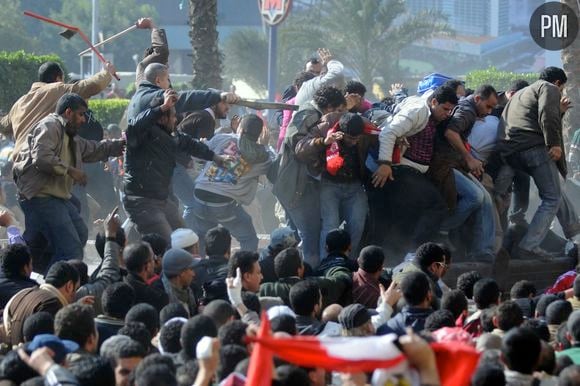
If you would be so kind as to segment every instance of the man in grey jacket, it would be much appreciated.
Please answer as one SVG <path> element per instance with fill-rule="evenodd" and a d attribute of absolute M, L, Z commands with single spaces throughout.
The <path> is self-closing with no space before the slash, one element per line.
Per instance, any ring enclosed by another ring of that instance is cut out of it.
<path fill-rule="evenodd" d="M 26 230 L 23 236 L 30 248 L 33 256 L 42 256 L 46 247 L 42 237 L 48 241 L 53 250 L 52 262 L 83 257 L 83 249 L 88 237 L 88 230 L 81 217 L 78 209 L 71 200 L 71 191 L 74 183 L 85 185 L 88 178 L 81 168 L 82 163 L 102 161 L 121 155 L 125 144 L 125 140 L 104 140 L 99 142 L 86 140 L 77 135 L 78 129 L 84 123 L 87 104 L 79 94 L 67 93 L 57 101 L 56 112 L 43 119 L 33 128 L 21 150 L 14 158 L 14 176 L 20 198 L 20 204 L 25 215 Z"/>

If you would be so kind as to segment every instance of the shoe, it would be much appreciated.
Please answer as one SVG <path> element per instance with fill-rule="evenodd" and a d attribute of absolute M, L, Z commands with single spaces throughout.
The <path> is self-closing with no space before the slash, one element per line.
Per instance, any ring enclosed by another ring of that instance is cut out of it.
<path fill-rule="evenodd" d="M 544 250 L 538 247 L 532 250 L 526 250 L 522 248 L 518 247 L 515 256 L 517 259 L 524 260 L 548 261 L 554 260 L 555 256 Z"/>

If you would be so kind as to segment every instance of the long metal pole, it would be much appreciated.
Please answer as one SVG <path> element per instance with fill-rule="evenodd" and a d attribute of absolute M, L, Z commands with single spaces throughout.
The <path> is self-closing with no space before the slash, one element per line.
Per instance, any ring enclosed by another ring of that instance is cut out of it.
<path fill-rule="evenodd" d="M 268 97 L 270 101 L 275 101 L 276 95 L 276 75 L 277 44 L 277 26 L 269 26 L 269 36 L 268 59 Z"/>
<path fill-rule="evenodd" d="M 92 0 L 92 27 L 91 40 L 93 45 L 97 43 L 98 37 L 98 0 Z M 95 53 L 96 52 L 92 52 L 91 59 L 91 74 L 93 75 L 98 72 L 98 59 Z"/>

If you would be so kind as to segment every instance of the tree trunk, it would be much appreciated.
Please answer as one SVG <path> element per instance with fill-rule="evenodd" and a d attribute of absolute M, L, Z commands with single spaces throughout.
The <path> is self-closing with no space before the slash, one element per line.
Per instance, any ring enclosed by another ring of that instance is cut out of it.
<path fill-rule="evenodd" d="M 193 77 L 192 84 L 195 89 L 204 89 L 209 87 L 219 89 L 222 87 L 222 80 L 221 75 L 222 67 L 221 56 L 218 46 L 217 17 L 217 0 L 190 0 L 189 14 L 190 26 L 190 38 L 192 46 Z"/>
<path fill-rule="evenodd" d="M 580 38 L 576 38 L 570 46 L 562 50 L 561 55 L 564 69 L 568 78 L 565 89 L 566 95 L 570 98 L 572 108 L 569 109 L 564 118 L 564 125 L 563 130 L 564 136 L 570 140 L 575 130 L 580 128 L 580 61 Z M 580 11 L 576 0 L 562 0 L 561 2 L 567 5 L 577 13 Z"/>

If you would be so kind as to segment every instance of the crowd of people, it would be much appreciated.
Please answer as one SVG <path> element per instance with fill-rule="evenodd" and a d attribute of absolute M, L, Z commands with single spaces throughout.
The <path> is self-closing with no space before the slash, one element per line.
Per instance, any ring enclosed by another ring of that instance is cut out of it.
<path fill-rule="evenodd" d="M 137 67 L 136 90 L 127 109 L 127 130 L 106 139 L 86 128 L 92 118 L 86 100 L 106 88 L 116 70 L 110 62 L 97 75 L 73 84 L 64 83 L 63 69 L 51 61 L 40 66 L 38 79 L 1 120 L 0 130 L 14 139 L 13 174 L 24 219 L 23 234 L 8 213 L 0 214 L 0 224 L 6 226 L 11 244 L 0 250 L 0 307 L 2 311 L 0 379 L 8 384 L 38 385 L 244 385 L 262 313 L 277 336 L 362 337 L 391 334 L 412 367 L 397 373 L 396 384 L 439 385 L 441 380 L 433 349 L 427 342 L 459 342 L 480 352 L 479 364 L 471 376 L 471 385 L 580 385 L 580 278 L 575 271 L 565 272 L 551 289 L 539 291 L 531 281 L 519 281 L 503 297 L 499 283 L 474 271 L 462 274 L 455 283 L 444 283 L 453 257 L 494 265 L 499 254 L 545 263 L 564 253 L 580 232 L 580 222 L 564 188 L 567 171 L 562 116 L 571 104 L 562 94 L 568 78 L 561 68 L 547 67 L 532 84 L 519 80 L 503 93 L 486 84 L 469 91 L 460 80 L 427 76 L 413 97 L 400 85 L 393 85 L 391 96 L 376 104 L 366 99 L 366 86 L 355 80 L 344 82 L 344 66 L 326 49 L 321 49 L 284 93 L 284 100 L 300 109 L 279 112 L 279 137 L 273 138 L 261 115 L 249 114 L 233 118 L 231 127 L 215 127 L 239 98 L 233 91 L 172 89 L 168 66 L 169 51 L 164 31 L 143 18 L 136 26 L 151 30 L 152 44 Z M 99 162 L 122 171 L 118 187 L 123 196 L 118 208 L 112 199 L 94 244 L 102 261 L 92 273 L 83 258 L 89 232 L 81 211 L 89 177 L 84 164 Z M 325 363 L 306 368 L 276 359 L 274 384 L 303 386 L 392 384 L 373 374 L 326 371 Z M 252 218 L 246 208 L 255 201 L 260 179 L 267 178 L 286 226 L 273 230 L 267 247 L 261 249 Z M 388 266 L 383 245 L 395 233 L 410 256 L 398 266 Z M 527 224 L 531 177 L 542 203 Z M 547 236 L 555 218 L 560 222 L 564 237 Z M 128 235 L 118 214 L 123 211 L 137 236 Z M 577 162 L 578 135 L 572 137 L 570 162 Z M 194 181 L 189 169 L 199 163 Z M 31 278 L 33 271 L 43 274 L 37 281 Z M 515 238 L 513 227 L 524 229 Z M 231 248 L 234 237 L 240 248 Z"/>

